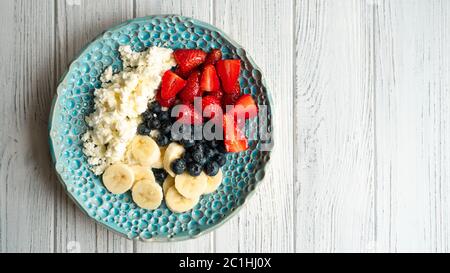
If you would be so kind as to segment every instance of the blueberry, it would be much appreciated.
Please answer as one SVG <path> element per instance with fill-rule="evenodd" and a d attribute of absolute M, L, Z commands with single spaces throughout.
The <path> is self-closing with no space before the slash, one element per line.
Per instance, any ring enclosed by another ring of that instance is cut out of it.
<path fill-rule="evenodd" d="M 218 146 L 216 148 L 217 151 L 222 154 L 226 153 L 226 150 L 224 145 L 223 142 L 220 142 Z"/>
<path fill-rule="evenodd" d="M 214 139 L 215 140 L 212 140 L 208 143 L 210 147 L 215 148 L 219 146 L 220 145 L 219 141 Z"/>
<path fill-rule="evenodd" d="M 216 152 L 216 150 L 214 149 L 208 148 L 206 149 L 205 150 L 204 155 L 207 160 L 211 159 L 215 156 Z"/>
<path fill-rule="evenodd" d="M 186 148 L 189 148 L 194 146 L 195 145 L 195 141 L 191 138 L 185 139 L 184 138 L 181 140 L 181 144 Z"/>
<path fill-rule="evenodd" d="M 159 113 L 158 117 L 160 121 L 169 121 L 170 119 L 170 115 L 168 111 L 163 111 Z"/>
<path fill-rule="evenodd" d="M 152 129 L 159 129 L 161 124 L 159 120 L 155 118 L 152 119 L 147 122 L 147 126 Z"/>
<path fill-rule="evenodd" d="M 194 161 L 198 163 L 202 163 L 204 160 L 204 154 L 202 150 L 197 150 L 199 149 L 192 151 L 192 157 Z"/>
<path fill-rule="evenodd" d="M 217 154 L 214 159 L 214 160 L 219 166 L 220 167 L 224 166 L 226 163 L 226 155 L 224 154 Z"/>
<path fill-rule="evenodd" d="M 152 170 L 155 177 L 155 180 L 159 183 L 163 183 L 164 181 L 167 177 L 168 173 L 163 169 L 161 169 L 153 168 Z"/>
<path fill-rule="evenodd" d="M 144 111 L 146 112 L 143 112 L 142 117 L 145 119 L 143 120 L 147 120 L 151 118 L 152 117 L 152 113 L 148 110 Z"/>
<path fill-rule="evenodd" d="M 171 124 L 169 123 L 162 123 L 160 127 L 160 129 L 159 129 L 162 134 L 166 135 L 170 134 L 171 130 Z"/>
<path fill-rule="evenodd" d="M 140 135 L 149 135 L 151 130 L 146 126 L 147 125 L 143 123 L 139 125 L 137 129 L 137 133 Z"/>
<path fill-rule="evenodd" d="M 214 176 L 218 173 L 219 169 L 219 164 L 214 161 L 210 161 L 206 163 L 204 168 L 206 175 L 210 176 Z"/>
<path fill-rule="evenodd" d="M 156 113 L 156 114 L 161 112 L 161 105 L 156 101 L 152 101 L 154 102 L 151 102 L 149 106 L 149 110 L 154 113 Z"/>
<path fill-rule="evenodd" d="M 182 174 L 186 169 L 186 163 L 184 159 L 180 158 L 173 161 L 171 165 L 171 168 L 174 173 L 178 175 L 178 174 Z"/>
<path fill-rule="evenodd" d="M 196 176 L 200 175 L 200 174 L 202 171 L 202 166 L 200 164 L 196 163 L 193 163 L 188 166 L 188 171 L 191 176 Z"/>
<path fill-rule="evenodd" d="M 156 144 L 157 142 L 158 146 L 164 146 L 168 145 L 170 141 L 168 137 L 167 136 L 163 134 L 159 134 L 156 139 Z"/>

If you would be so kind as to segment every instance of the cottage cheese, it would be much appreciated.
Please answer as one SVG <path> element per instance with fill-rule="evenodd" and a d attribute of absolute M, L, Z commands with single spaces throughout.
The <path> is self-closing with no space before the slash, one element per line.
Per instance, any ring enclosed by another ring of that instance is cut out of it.
<path fill-rule="evenodd" d="M 85 119 L 90 129 L 82 137 L 85 146 L 83 150 L 88 159 L 91 170 L 100 176 L 108 165 L 118 162 L 123 161 L 127 146 L 136 133 L 137 127 L 141 120 L 140 116 L 147 108 L 149 100 L 153 100 L 160 84 L 163 73 L 176 65 L 171 49 L 159 47 L 152 47 L 145 51 L 140 53 L 133 52 L 129 46 L 122 46 L 119 50 L 123 64 L 123 71 L 113 75 L 112 67 L 108 67 L 101 77 L 102 87 L 94 91 L 94 103 L 95 111 Z"/>

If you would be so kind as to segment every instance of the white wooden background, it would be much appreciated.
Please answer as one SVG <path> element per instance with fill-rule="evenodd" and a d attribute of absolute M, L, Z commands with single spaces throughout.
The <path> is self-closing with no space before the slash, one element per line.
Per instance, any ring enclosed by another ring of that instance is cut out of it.
<path fill-rule="evenodd" d="M 68 252 L 77 241 L 83 252 L 338 252 L 406 251 L 447 252 L 450 248 L 450 1 L 444 0 L 187 0 L 95 0 L 2 0 L 0 12 L 0 252 Z M 67 197 L 58 183 L 51 165 L 47 141 L 47 124 L 51 101 L 59 78 L 77 52 L 104 29 L 130 18 L 152 14 L 181 14 L 209 22 L 224 30 L 247 49 L 262 69 L 270 84 L 276 110 L 276 145 L 265 181 L 244 209 L 218 230 L 195 240 L 173 243 L 150 243 L 132 242 L 104 229 L 83 215 Z"/>

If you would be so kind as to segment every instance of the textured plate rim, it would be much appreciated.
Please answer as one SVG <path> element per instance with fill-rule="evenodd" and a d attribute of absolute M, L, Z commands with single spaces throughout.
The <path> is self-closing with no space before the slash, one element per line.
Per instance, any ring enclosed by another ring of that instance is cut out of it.
<path fill-rule="evenodd" d="M 56 172 L 58 181 L 63 187 L 65 193 L 88 218 L 97 223 L 121 236 L 133 241 L 152 242 L 168 242 L 183 241 L 197 238 L 213 231 L 219 228 L 230 219 L 234 217 L 248 202 L 249 198 L 253 196 L 266 175 L 266 169 L 269 165 L 274 144 L 274 137 L 275 125 L 272 121 L 272 126 L 271 143 L 272 148 L 268 151 L 269 155 L 269 159 L 258 170 L 263 172 L 262 176 L 255 178 L 255 186 L 243 199 L 242 203 L 236 207 L 233 211 L 213 225 L 203 230 L 197 234 L 178 237 L 167 238 L 160 237 L 144 239 L 139 235 L 133 238 L 128 237 L 124 233 L 105 223 L 96 219 L 88 213 L 79 201 L 68 191 L 66 182 L 61 176 L 60 172 L 56 169 L 57 159 L 54 151 L 52 133 L 52 127 L 54 116 L 54 109 L 61 90 L 67 85 L 67 73 L 73 69 L 74 62 L 87 50 L 93 45 L 95 41 L 100 40 L 107 31 L 112 31 L 134 22 L 147 21 L 155 17 L 169 17 L 176 16 L 191 21 L 195 24 L 212 31 L 216 31 L 226 39 L 231 44 L 236 48 L 245 52 L 245 56 L 253 67 L 261 73 L 261 85 L 265 88 L 267 97 L 271 111 L 270 112 L 273 120 L 275 114 L 273 101 L 270 90 L 263 74 L 260 68 L 255 62 L 252 57 L 248 55 L 246 50 L 223 31 L 208 23 L 189 17 L 176 14 L 155 14 L 155 15 L 133 18 L 112 26 L 103 31 L 97 36 L 85 44 L 70 62 L 68 67 L 62 75 L 58 82 L 57 86 L 56 93 L 53 97 L 49 116 L 48 129 L 48 134 L 49 148 L 51 156 L 53 168 Z"/>

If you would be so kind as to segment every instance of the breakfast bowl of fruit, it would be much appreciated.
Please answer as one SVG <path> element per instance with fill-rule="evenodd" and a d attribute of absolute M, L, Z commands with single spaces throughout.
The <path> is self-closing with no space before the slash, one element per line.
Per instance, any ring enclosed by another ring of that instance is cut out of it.
<path fill-rule="evenodd" d="M 270 96 L 260 70 L 244 49 L 215 27 L 195 19 L 174 15 L 164 15 L 133 19 L 106 31 L 89 44 L 71 64 L 58 86 L 50 114 L 49 133 L 50 150 L 57 175 L 68 194 L 87 215 L 103 225 L 129 238 L 147 241 L 172 241 L 196 237 L 219 226 L 239 210 L 264 177 L 272 146 L 272 113 Z"/>

